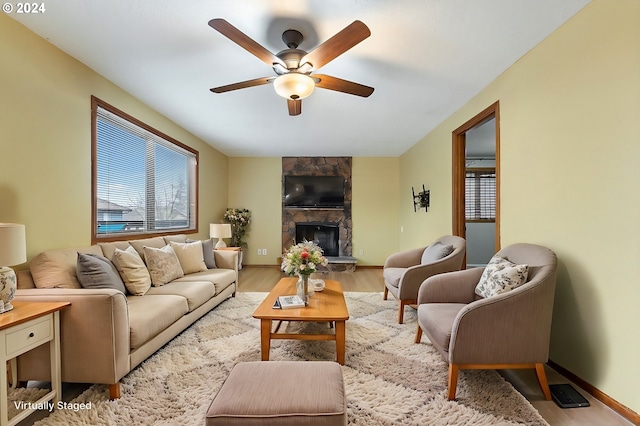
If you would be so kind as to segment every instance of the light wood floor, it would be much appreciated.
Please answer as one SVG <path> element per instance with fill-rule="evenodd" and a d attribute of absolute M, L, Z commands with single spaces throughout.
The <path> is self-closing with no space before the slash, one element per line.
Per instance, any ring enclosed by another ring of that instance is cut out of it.
<path fill-rule="evenodd" d="M 613 426 L 621 425 L 628 426 L 633 424 L 631 423 L 572 383 L 575 388 L 590 401 L 591 407 L 568 409 L 561 409 L 552 401 L 547 401 L 543 398 L 533 371 L 514 370 L 500 372 L 539 412 L 548 423 L 553 426 L 559 425 L 566 426 L 604 425 Z M 354 273 L 340 272 L 334 272 L 322 275 L 323 278 L 337 280 L 341 282 L 344 291 L 383 292 L 382 268 L 358 268 Z M 243 292 L 267 292 L 271 290 L 280 278 L 285 276 L 276 266 L 271 267 L 245 267 L 240 271 L 238 291 Z M 63 400 L 69 402 L 90 386 L 82 384 L 63 383 Z M 549 383 L 571 383 L 570 381 L 551 368 L 547 366 L 546 370 Z M 20 422 L 18 426 L 27 426 L 47 415 L 41 411 Z M 42 387 L 41 383 L 29 382 L 30 386 Z"/>
<path fill-rule="evenodd" d="M 562 409 L 555 402 L 544 400 L 533 371 L 519 370 L 506 370 L 498 372 L 517 389 L 539 412 L 546 421 L 552 426 L 559 425 L 565 426 L 606 425 L 611 426 L 632 424 L 572 382 L 548 366 L 545 367 L 549 384 L 562 383 L 570 383 L 586 398 L 590 401 L 591 406 L 571 409 Z M 383 292 L 382 268 L 357 268 L 354 273 L 342 272 L 334 272 L 317 276 L 329 279 L 334 279 L 340 281 L 344 291 L 355 292 Z M 240 292 L 269 292 L 280 278 L 285 276 L 277 267 L 246 267 L 241 270 L 239 279 L 240 283 L 238 288 Z"/>

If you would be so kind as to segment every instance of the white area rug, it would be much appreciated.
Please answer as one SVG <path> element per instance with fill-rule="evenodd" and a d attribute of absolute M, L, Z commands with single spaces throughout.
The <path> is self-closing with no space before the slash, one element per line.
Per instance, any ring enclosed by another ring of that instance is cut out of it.
<path fill-rule="evenodd" d="M 348 402 L 348 417 L 350 425 L 534 425 L 548 425 L 532 405 L 495 371 L 461 371 L 456 401 L 446 400 L 448 366 L 424 336 L 421 344 L 413 343 L 416 326 L 415 311 L 407 310 L 404 324 L 397 324 L 397 303 L 393 300 L 383 301 L 381 293 L 346 293 L 351 318 L 347 322 L 347 355 L 343 372 Z M 265 293 L 238 293 L 236 298 L 228 299 L 121 380 L 122 398 L 109 402 L 107 385 L 94 385 L 73 401 L 72 407 L 82 407 L 81 403 L 91 402 L 91 409 L 69 409 L 56 411 L 35 425 L 202 425 L 207 408 L 233 366 L 238 362 L 260 360 L 259 321 L 250 316 L 264 297 Z M 335 343 L 327 341 L 318 342 L 277 340 L 272 343 L 271 360 L 335 360 Z M 326 323 L 314 325 L 314 327 L 327 327 Z"/>

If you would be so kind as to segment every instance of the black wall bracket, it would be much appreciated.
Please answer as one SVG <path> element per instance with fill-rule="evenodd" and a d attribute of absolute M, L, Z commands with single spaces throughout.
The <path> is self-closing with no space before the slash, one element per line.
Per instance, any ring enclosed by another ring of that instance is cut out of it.
<path fill-rule="evenodd" d="M 417 212 L 417 208 L 425 208 L 425 212 L 427 212 L 430 204 L 430 191 L 425 189 L 424 183 L 422 186 L 423 190 L 417 194 L 412 186 L 412 194 L 413 198 L 414 212 Z"/>

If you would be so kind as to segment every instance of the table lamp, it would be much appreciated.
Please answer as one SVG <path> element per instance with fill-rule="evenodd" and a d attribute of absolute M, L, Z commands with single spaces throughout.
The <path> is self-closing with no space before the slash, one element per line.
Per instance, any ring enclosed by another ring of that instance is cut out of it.
<path fill-rule="evenodd" d="M 25 226 L 21 224 L 7 223 L 0 223 L 0 313 L 6 312 L 14 309 L 10 302 L 13 300 L 17 286 L 17 281 L 15 271 L 8 266 L 1 266 L 6 265 L 15 266 L 26 262 L 26 247 Z"/>
<path fill-rule="evenodd" d="M 222 248 L 226 247 L 226 243 L 223 240 L 223 238 L 231 238 L 232 235 L 231 230 L 231 224 L 210 224 L 210 238 L 218 238 L 218 242 L 216 243 L 215 248 Z"/>

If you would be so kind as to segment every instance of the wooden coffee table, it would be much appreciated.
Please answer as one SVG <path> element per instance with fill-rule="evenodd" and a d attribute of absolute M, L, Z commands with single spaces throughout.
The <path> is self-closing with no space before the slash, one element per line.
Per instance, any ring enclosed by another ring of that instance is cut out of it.
<path fill-rule="evenodd" d="M 274 309 L 273 305 L 278 296 L 296 294 L 296 288 L 297 278 L 282 278 L 255 311 L 253 317 L 261 320 L 261 359 L 265 361 L 269 360 L 270 345 L 271 339 L 318 340 L 335 340 L 336 346 L 337 362 L 344 365 L 345 359 L 345 321 L 349 318 L 349 314 L 340 282 L 333 280 L 325 280 L 325 289 L 320 292 L 316 292 L 309 298 L 309 305 L 303 308 L 287 309 Z M 335 323 L 335 333 L 315 334 L 277 333 L 282 321 L 302 321 Z M 273 329 L 273 321 L 278 321 L 277 326 Z"/>

